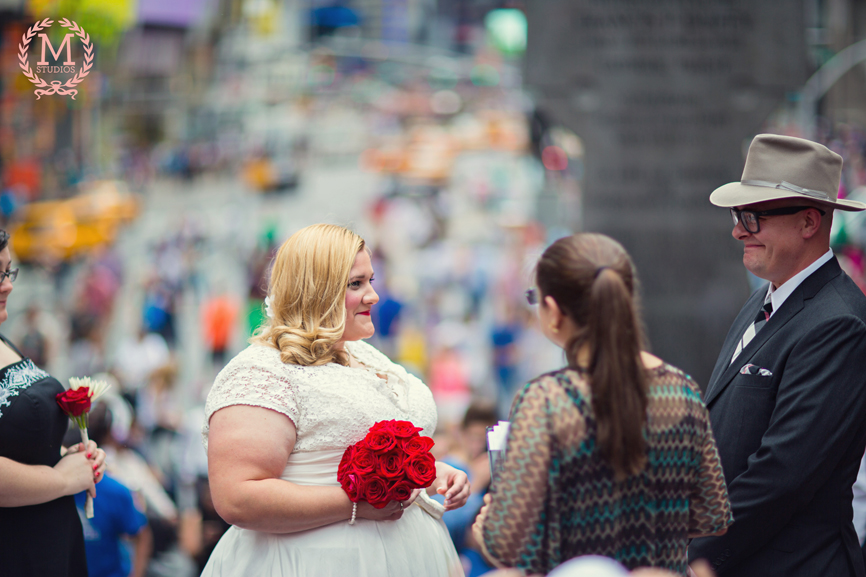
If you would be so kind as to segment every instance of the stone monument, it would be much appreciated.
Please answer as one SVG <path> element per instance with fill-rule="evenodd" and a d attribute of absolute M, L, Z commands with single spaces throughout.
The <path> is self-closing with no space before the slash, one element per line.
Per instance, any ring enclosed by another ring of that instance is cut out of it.
<path fill-rule="evenodd" d="M 582 223 L 574 223 L 574 230 L 603 232 L 622 242 L 634 259 L 642 281 L 643 308 L 652 352 L 692 374 L 703 387 L 707 382 L 728 328 L 750 291 L 742 261 L 742 245 L 731 237 L 732 222 L 727 210 L 711 206 L 707 198 L 715 187 L 740 179 L 746 147 L 768 116 L 790 91 L 798 89 L 809 76 L 802 0 L 751 2 L 740 0 L 543 0 L 525 3 L 529 28 L 524 78 L 538 108 L 582 138 L 585 152 Z"/>

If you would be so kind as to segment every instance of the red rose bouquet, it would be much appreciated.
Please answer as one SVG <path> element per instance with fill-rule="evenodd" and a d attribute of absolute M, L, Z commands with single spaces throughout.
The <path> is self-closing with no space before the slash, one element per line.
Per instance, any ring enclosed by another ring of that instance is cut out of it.
<path fill-rule="evenodd" d="M 82 378 L 70 378 L 70 389 L 56 395 L 56 401 L 65 414 L 78 426 L 85 449 L 89 443 L 87 429 L 88 415 L 93 401 L 106 392 L 110 385 L 103 381 L 93 381 L 88 377 Z M 86 499 L 85 512 L 87 518 L 94 517 L 92 497 L 88 494 Z"/>
<path fill-rule="evenodd" d="M 346 449 L 338 469 L 338 481 L 353 503 L 365 500 L 377 509 L 383 508 L 391 501 L 406 501 L 414 489 L 430 487 L 436 476 L 435 460 L 430 451 L 434 444 L 432 438 L 419 435 L 420 428 L 407 421 L 390 420 L 378 422 L 372 426 L 364 439 Z"/>

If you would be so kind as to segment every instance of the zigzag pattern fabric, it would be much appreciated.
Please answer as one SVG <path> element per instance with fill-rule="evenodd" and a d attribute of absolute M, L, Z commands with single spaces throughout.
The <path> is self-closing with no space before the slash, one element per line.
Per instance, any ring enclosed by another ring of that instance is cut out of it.
<path fill-rule="evenodd" d="M 662 567 L 685 577 L 687 570 L 686 548 L 689 536 L 716 533 L 733 522 L 722 469 L 707 415 L 697 384 L 681 371 L 667 364 L 649 371 L 649 408 L 645 438 L 647 442 L 647 464 L 644 471 L 618 482 L 596 446 L 597 430 L 588 384 L 582 374 L 569 368 L 547 374 L 527 384 L 514 401 L 505 456 L 495 472 L 491 490 L 492 499 L 484 524 L 484 545 L 490 555 L 506 565 L 542 575 L 574 556 L 596 554 L 612 557 L 630 569 L 646 566 Z"/>

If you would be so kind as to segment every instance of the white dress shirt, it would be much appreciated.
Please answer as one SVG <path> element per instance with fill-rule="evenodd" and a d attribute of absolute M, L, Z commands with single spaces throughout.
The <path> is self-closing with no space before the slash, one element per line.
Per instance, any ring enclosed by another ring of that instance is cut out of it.
<path fill-rule="evenodd" d="M 834 256 L 832 249 L 827 249 L 829 250 L 807 267 L 795 275 L 779 287 L 774 290 L 771 282 L 768 289 L 768 295 L 771 299 L 772 305 L 772 311 L 771 316 L 776 313 L 784 302 L 804 280 Z"/>

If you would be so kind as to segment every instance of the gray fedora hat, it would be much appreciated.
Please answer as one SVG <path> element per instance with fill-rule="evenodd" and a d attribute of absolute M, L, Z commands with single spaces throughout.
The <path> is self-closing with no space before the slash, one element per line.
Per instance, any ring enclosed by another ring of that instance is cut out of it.
<path fill-rule="evenodd" d="M 842 157 L 820 144 L 800 138 L 770 134 L 761 134 L 756 136 L 750 144 L 741 181 L 726 184 L 716 189 L 710 196 L 710 200 L 714 205 L 722 207 L 733 207 L 786 198 L 799 198 L 819 203 L 833 209 L 849 211 L 861 211 L 866 209 L 865 203 L 837 198 L 841 175 Z"/>

